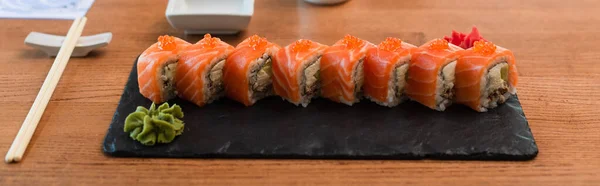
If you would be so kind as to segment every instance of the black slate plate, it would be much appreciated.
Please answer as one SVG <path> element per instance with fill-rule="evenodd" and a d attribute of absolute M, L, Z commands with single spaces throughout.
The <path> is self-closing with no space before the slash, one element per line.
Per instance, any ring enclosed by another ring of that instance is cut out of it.
<path fill-rule="evenodd" d="M 104 152 L 109 155 L 123 157 L 242 158 L 295 158 L 318 159 L 425 159 L 504 160 L 531 160 L 537 155 L 538 150 L 520 104 L 516 96 L 497 108 L 485 113 L 477 113 L 464 106 L 454 105 L 444 112 L 433 111 L 414 102 L 407 102 L 393 108 L 382 107 L 366 100 L 351 107 L 322 99 L 314 100 L 307 108 L 297 107 L 277 97 L 265 99 L 250 107 L 246 107 L 234 101 L 223 99 L 202 108 L 180 99 L 169 101 L 182 106 L 185 115 L 184 122 L 186 123 L 184 133 L 171 143 L 147 147 L 129 138 L 128 134 L 123 131 L 124 119 L 139 105 L 147 107 L 152 103 L 139 94 L 135 64 L 111 123 L 103 145 Z"/>

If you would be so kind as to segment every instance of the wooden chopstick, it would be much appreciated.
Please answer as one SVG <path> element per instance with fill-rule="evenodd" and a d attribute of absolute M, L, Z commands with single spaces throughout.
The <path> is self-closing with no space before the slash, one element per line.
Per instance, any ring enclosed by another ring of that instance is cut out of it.
<path fill-rule="evenodd" d="M 87 21 L 87 17 L 81 17 L 74 20 L 63 43 L 45 80 L 31 108 L 22 125 L 5 158 L 6 163 L 16 162 L 20 161 L 33 135 L 47 105 L 58 83 L 76 45 L 79 37 L 80 37 Z"/>

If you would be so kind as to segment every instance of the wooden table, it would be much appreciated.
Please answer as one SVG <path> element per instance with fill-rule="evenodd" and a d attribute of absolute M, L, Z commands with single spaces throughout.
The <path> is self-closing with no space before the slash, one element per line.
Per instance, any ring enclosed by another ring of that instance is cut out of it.
<path fill-rule="evenodd" d="M 22 162 L 17 164 L 0 164 L 0 185 L 84 185 L 178 184 L 191 182 L 195 185 L 230 184 L 249 185 L 382 185 L 387 184 L 454 185 L 600 185 L 600 36 L 599 1 L 528 0 L 483 0 L 468 2 L 460 0 L 353 0 L 343 5 L 330 7 L 314 6 L 295 0 L 257 0 L 255 7 L 255 13 L 248 29 L 238 36 L 228 36 L 222 38 L 233 45 L 250 35 L 256 33 L 284 46 L 299 38 L 306 38 L 330 44 L 347 33 L 378 43 L 388 36 L 399 37 L 410 43 L 421 44 L 427 40 L 449 34 L 452 29 L 467 31 L 476 24 L 486 38 L 515 52 L 520 76 L 519 95 L 539 148 L 539 155 L 535 160 L 524 162 L 440 161 L 343 161 L 321 160 L 247 160 L 110 158 L 101 153 L 101 145 L 134 59 L 160 35 L 169 34 L 182 37 L 191 42 L 197 41 L 201 36 L 183 36 L 182 31 L 171 29 L 164 15 L 167 1 L 147 1 L 97 0 L 88 14 L 89 20 L 83 35 L 110 31 L 115 35 L 111 44 L 85 58 L 71 59 L 40 123 Z M 0 28 L 0 99 L 2 111 L 0 115 L 0 152 L 4 155 L 20 127 L 53 61 L 43 53 L 23 45 L 24 39 L 29 32 L 36 31 L 65 35 L 72 21 L 26 20 L 1 19 Z"/>

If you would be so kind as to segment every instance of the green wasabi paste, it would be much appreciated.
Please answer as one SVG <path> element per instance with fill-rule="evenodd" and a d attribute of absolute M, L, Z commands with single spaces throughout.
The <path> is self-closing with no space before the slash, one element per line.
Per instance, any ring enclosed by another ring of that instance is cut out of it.
<path fill-rule="evenodd" d="M 170 107 L 168 103 L 164 103 L 157 108 L 153 102 L 149 110 L 139 105 L 136 110 L 136 111 L 128 115 L 125 121 L 124 132 L 128 132 L 131 138 L 145 145 L 151 146 L 157 143 L 170 143 L 177 136 L 182 134 L 184 128 L 184 124 L 182 120 L 184 116 L 181 107 L 175 104 Z"/>

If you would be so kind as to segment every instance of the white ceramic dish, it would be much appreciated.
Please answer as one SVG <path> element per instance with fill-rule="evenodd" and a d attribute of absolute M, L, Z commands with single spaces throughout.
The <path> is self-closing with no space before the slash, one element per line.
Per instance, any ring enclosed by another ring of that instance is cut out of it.
<path fill-rule="evenodd" d="M 48 34 L 37 32 L 32 32 L 25 38 L 25 44 L 41 50 L 48 54 L 50 56 L 56 56 L 61 48 L 62 44 L 65 39 L 65 36 L 61 36 Z M 83 36 L 79 37 L 76 45 L 71 55 L 73 57 L 83 57 L 93 50 L 107 45 L 109 44 L 112 38 L 112 33 L 107 32 L 103 33 L 89 36 Z"/>
<path fill-rule="evenodd" d="M 185 34 L 202 34 L 206 33 L 221 34 L 235 34 L 247 27 L 253 14 L 254 6 L 254 0 L 169 0 L 169 1 L 166 11 L 166 16 L 168 21 L 173 28 L 185 30 Z"/>

